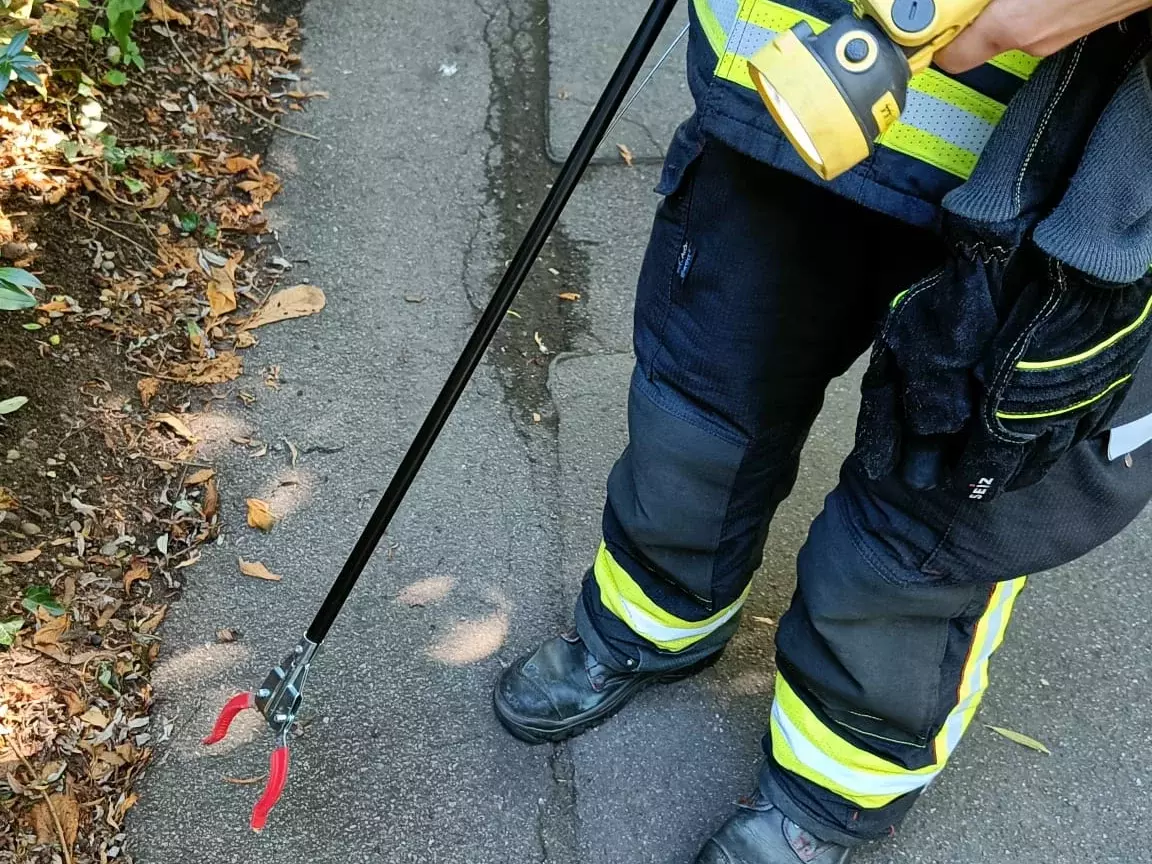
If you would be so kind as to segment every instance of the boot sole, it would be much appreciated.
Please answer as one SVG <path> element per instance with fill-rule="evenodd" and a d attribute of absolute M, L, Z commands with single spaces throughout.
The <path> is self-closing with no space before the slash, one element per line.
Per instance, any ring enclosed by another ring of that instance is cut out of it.
<path fill-rule="evenodd" d="M 563 721 L 551 721 L 526 718 L 518 715 L 505 705 L 499 697 L 498 690 L 493 690 L 493 705 L 496 716 L 507 731 L 521 741 L 534 745 L 559 742 L 579 735 L 599 725 L 619 712 L 637 695 L 652 685 L 673 683 L 693 676 L 716 664 L 723 654 L 722 650 L 691 666 L 636 680 L 631 686 L 623 687 L 610 699 L 591 710 Z"/>

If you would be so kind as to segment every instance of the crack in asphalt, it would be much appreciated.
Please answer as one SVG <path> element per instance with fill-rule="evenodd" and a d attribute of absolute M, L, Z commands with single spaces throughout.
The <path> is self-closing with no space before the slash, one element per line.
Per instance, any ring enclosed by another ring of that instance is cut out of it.
<path fill-rule="evenodd" d="M 546 116 L 548 92 L 548 0 L 473 0 L 486 19 L 481 38 L 490 58 L 491 92 L 484 130 L 489 139 L 484 159 L 488 190 L 486 202 L 477 215 L 466 245 L 462 279 L 469 302 L 478 313 L 494 289 L 553 180 L 557 170 L 547 154 Z M 590 280 L 587 254 L 557 225 L 513 307 L 515 313 L 496 336 L 488 358 L 498 372 L 512 424 L 525 443 L 531 461 L 545 470 L 532 472 L 533 481 L 550 500 L 559 500 L 558 415 L 547 386 L 550 359 L 571 349 L 577 336 L 589 330 L 582 307 L 557 297 L 562 291 L 586 294 Z M 560 743 L 547 750 L 547 794 L 538 801 L 535 828 L 541 863 L 578 864 L 575 769 L 566 746 Z M 563 580 L 557 579 L 558 607 L 566 610 L 573 600 L 565 595 Z M 494 267 L 492 249 L 498 250 Z"/>

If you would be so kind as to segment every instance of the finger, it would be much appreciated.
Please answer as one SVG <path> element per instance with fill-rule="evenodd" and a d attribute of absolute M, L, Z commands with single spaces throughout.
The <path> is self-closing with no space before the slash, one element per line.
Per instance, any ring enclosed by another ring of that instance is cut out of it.
<path fill-rule="evenodd" d="M 956 74 L 968 71 L 985 63 L 999 54 L 1016 47 L 1010 33 L 1006 32 L 992 6 L 951 43 L 935 56 L 935 63 L 949 73 Z"/>

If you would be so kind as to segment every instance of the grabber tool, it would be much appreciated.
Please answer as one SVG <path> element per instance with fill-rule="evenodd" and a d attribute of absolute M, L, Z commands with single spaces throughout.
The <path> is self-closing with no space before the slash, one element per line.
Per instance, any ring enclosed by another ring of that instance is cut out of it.
<path fill-rule="evenodd" d="M 246 709 L 260 710 L 275 736 L 276 746 L 272 753 L 267 784 L 253 810 L 250 823 L 253 830 L 261 831 L 287 780 L 289 733 L 300 711 L 307 674 L 319 648 L 393 518 L 530 271 L 567 202 L 602 141 L 618 116 L 619 109 L 673 10 L 676 0 L 653 0 L 633 38 L 486 307 L 461 354 L 372 515 L 302 639 L 277 667 L 270 671 L 257 691 L 236 695 L 224 707 L 204 744 L 221 742 L 235 717 Z"/>

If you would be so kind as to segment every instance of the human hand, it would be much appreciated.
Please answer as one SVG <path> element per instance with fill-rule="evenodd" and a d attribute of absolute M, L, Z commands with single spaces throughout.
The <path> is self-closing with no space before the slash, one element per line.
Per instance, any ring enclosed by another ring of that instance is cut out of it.
<path fill-rule="evenodd" d="M 1152 0 L 993 0 L 978 18 L 935 58 L 937 64 L 948 72 L 957 73 L 969 70 L 1008 50 L 1018 49 L 1037 56 L 1048 56 L 1084 36 L 1152 6 Z"/>

